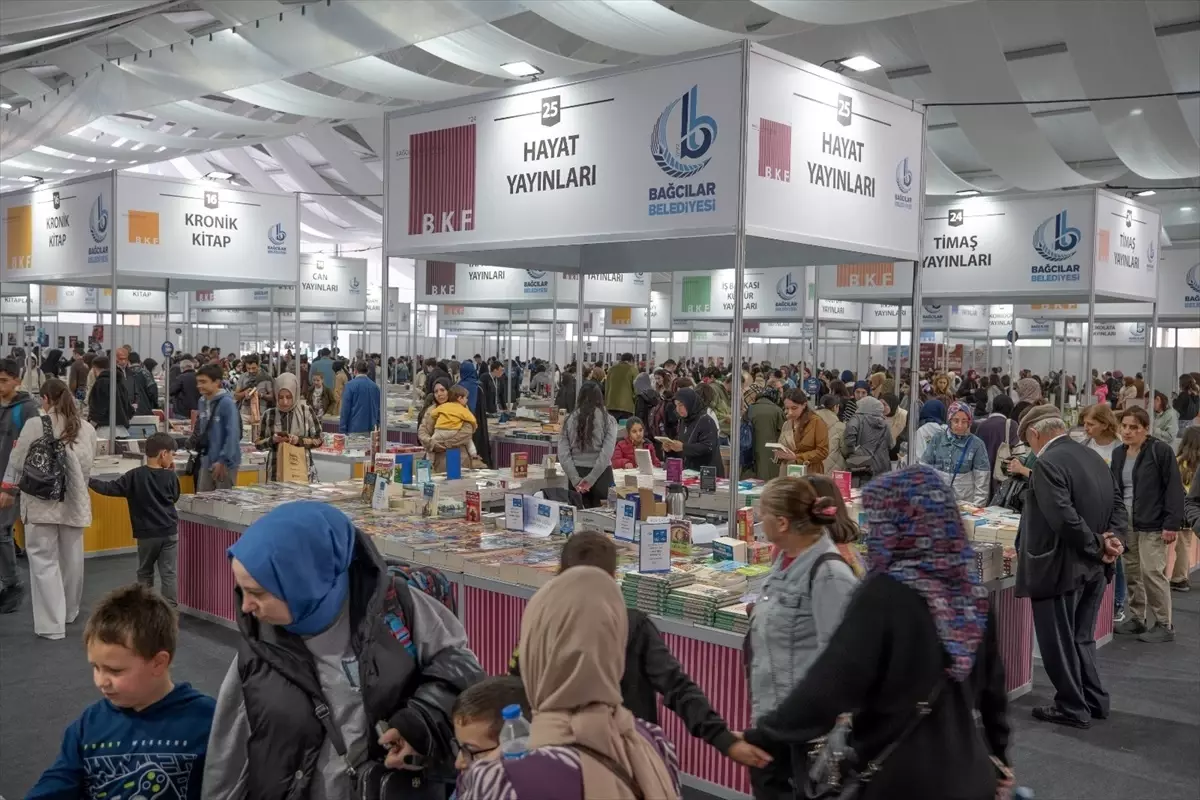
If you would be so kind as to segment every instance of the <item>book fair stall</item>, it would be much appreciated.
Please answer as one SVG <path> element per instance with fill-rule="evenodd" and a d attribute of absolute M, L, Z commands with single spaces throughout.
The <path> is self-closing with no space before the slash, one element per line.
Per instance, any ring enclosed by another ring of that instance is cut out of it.
<path fill-rule="evenodd" d="M 0 269 L 0 293 L 7 284 L 40 284 L 41 311 L 92 310 L 109 325 L 95 324 L 90 343 L 95 350 L 115 347 L 112 337 L 123 333 L 116 323 L 120 313 L 153 312 L 159 302 L 165 331 L 160 350 L 167 356 L 177 347 L 168 322 L 176 293 L 215 287 L 295 284 L 299 278 L 298 203 L 294 195 L 272 195 L 202 182 L 181 182 L 120 172 L 110 173 L 36 187 L 0 196 L 4 224 L 0 229 L 0 249 L 5 253 Z M 135 547 L 125 500 L 91 494 L 95 522 L 84 532 L 86 553 L 119 552 Z M 140 463 L 135 439 L 117 441 L 114 419 L 91 421 L 108 436 L 100 441 L 93 475 L 110 478 Z M 156 415 L 134 416 L 130 427 L 144 433 L 166 428 L 167 423 Z M 238 474 L 239 486 L 263 480 L 255 453 Z M 116 381 L 111 381 L 110 410 L 115 415 Z M 184 491 L 191 491 L 189 475 L 180 481 Z M 253 273 L 244 269 L 246 263 L 256 264 Z M 186 426 L 173 426 L 174 433 L 183 433 Z"/>

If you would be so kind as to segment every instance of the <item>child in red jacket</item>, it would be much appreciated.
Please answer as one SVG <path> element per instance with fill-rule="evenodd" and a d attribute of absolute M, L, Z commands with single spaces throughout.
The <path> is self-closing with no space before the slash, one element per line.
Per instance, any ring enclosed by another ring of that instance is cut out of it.
<path fill-rule="evenodd" d="M 617 441 L 611 461 L 611 466 L 615 469 L 627 469 L 636 468 L 637 464 L 634 449 L 648 449 L 654 466 L 658 467 L 662 465 L 654 449 L 645 440 L 645 427 L 641 419 L 635 416 L 630 416 L 627 420 L 626 426 L 627 436 Z"/>

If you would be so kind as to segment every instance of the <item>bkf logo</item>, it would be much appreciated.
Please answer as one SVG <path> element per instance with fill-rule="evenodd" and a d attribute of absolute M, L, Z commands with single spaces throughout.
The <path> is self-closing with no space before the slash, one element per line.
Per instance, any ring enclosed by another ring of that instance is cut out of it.
<path fill-rule="evenodd" d="M 947 224 L 951 227 L 958 227 L 963 225 L 965 220 L 963 209 L 955 209 L 953 208 L 948 210 Z"/>
<path fill-rule="evenodd" d="M 109 211 L 103 206 L 103 195 L 98 195 L 95 202 L 92 204 L 89 216 L 89 226 L 91 235 L 94 241 L 98 244 L 104 241 L 107 235 L 107 231 L 109 224 Z"/>
<path fill-rule="evenodd" d="M 1079 229 L 1068 225 L 1068 212 L 1064 209 L 1054 216 L 1046 219 L 1035 230 L 1032 243 L 1036 253 L 1049 262 L 1060 262 L 1072 257 L 1081 239 L 1081 233 Z M 1054 226 L 1054 232 L 1052 237 L 1048 238 L 1048 229 L 1052 222 Z"/>
<path fill-rule="evenodd" d="M 55 191 L 52 195 L 52 205 L 55 210 L 59 210 L 61 207 L 61 197 L 59 192 Z"/>
<path fill-rule="evenodd" d="M 853 98 L 847 95 L 839 94 L 837 100 L 837 121 L 844 126 L 851 126 L 853 115 Z"/>
<path fill-rule="evenodd" d="M 790 125 L 766 119 L 760 117 L 759 128 L 759 151 L 758 174 L 762 177 L 783 182 L 790 182 L 791 162 L 791 138 L 792 130 Z"/>
<path fill-rule="evenodd" d="M 718 136 L 718 125 L 712 117 L 698 114 L 698 86 L 694 85 L 690 90 L 666 106 L 652 129 L 651 144 L 651 154 L 655 162 L 666 175 L 676 178 L 689 178 L 703 169 L 711 159 L 705 157 Z M 679 106 L 678 121 L 678 136 L 671 136 L 671 123 L 675 116 L 675 108 Z"/>
<path fill-rule="evenodd" d="M 426 261 L 426 295 L 433 296 L 452 296 L 456 294 L 456 278 L 457 266 L 454 262 Z"/>
<path fill-rule="evenodd" d="M 206 209 L 215 209 L 219 207 L 219 192 L 207 190 L 203 192 L 203 203 Z"/>
<path fill-rule="evenodd" d="M 412 134 L 409 138 L 410 160 L 409 205 L 409 235 L 422 235 L 475 230 L 476 125 L 470 125 Z"/>
<path fill-rule="evenodd" d="M 913 176 L 909 168 L 909 160 L 906 156 L 896 167 L 896 184 L 899 192 L 906 195 L 910 192 L 913 181 Z"/>
<path fill-rule="evenodd" d="M 776 291 L 779 298 L 786 303 L 794 303 L 799 288 L 790 271 L 777 282 Z"/>
<path fill-rule="evenodd" d="M 195 293 L 195 298 L 197 303 L 212 302 L 215 300 L 214 290 L 200 290 Z"/>

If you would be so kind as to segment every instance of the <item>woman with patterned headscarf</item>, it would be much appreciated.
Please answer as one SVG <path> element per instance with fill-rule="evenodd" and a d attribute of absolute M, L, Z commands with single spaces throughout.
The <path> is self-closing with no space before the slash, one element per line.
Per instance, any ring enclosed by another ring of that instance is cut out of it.
<path fill-rule="evenodd" d="M 758 745 L 771 740 L 802 744 L 828 733 L 841 714 L 853 711 L 852 731 L 858 764 L 873 764 L 874 774 L 862 787 L 861 800 L 907 797 L 938 799 L 994 798 L 1001 782 L 1010 783 L 1007 752 L 1010 728 L 1007 720 L 1004 669 L 997 640 L 995 616 L 975 568 L 975 554 L 965 535 L 956 501 L 931 467 L 916 466 L 877 478 L 864 489 L 868 575 L 851 600 L 827 647 L 788 696 L 744 734 L 747 741 Z"/>

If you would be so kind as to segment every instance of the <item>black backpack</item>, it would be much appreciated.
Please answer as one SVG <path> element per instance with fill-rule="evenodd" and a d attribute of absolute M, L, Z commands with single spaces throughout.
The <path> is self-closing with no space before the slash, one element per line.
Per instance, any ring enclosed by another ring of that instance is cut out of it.
<path fill-rule="evenodd" d="M 30 445 L 19 484 L 21 492 L 40 499 L 60 502 L 65 500 L 66 488 L 66 447 L 62 440 L 55 437 L 49 416 L 41 415 L 42 435 Z"/>

